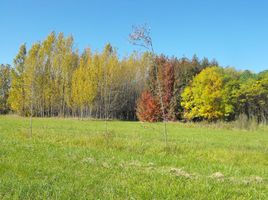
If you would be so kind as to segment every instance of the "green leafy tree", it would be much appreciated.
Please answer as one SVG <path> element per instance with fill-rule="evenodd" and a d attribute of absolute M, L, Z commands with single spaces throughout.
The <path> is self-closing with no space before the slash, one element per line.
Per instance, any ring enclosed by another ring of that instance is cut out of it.
<path fill-rule="evenodd" d="M 241 115 L 242 114 L 246 115 L 248 119 L 256 118 L 258 122 L 260 122 L 267 123 L 268 117 L 268 73 L 264 74 L 260 74 L 256 79 L 249 78 L 246 82 L 241 83 L 239 90 L 237 90 L 236 95 L 236 99 L 238 103 L 237 108 L 237 115 Z"/>
<path fill-rule="evenodd" d="M 2 65 L 1 63 L 0 68 L 0 114 L 4 114 L 8 113 L 8 112 L 10 108 L 8 102 L 9 92 L 10 88 L 11 74 L 11 69 L 9 65 Z"/>

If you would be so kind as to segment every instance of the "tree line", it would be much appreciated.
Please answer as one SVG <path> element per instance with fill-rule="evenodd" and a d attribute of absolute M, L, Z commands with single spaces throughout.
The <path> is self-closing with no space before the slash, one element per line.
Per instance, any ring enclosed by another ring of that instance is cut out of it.
<path fill-rule="evenodd" d="M 225 68 L 214 65 L 199 66 L 196 71 L 190 71 L 193 73 L 185 75 L 182 70 L 177 72 L 176 61 L 165 59 L 164 63 L 161 59 L 155 63 L 163 63 L 156 66 L 160 67 L 158 76 L 162 84 L 162 92 L 165 112 L 164 115 L 160 112 L 160 96 L 159 92 L 154 85 L 156 78 L 152 78 L 146 90 L 142 93 L 137 105 L 137 114 L 140 120 L 145 121 L 161 121 L 165 118 L 171 121 L 179 119 L 186 121 L 215 121 L 219 120 L 228 121 L 232 121 L 241 118 L 245 121 L 254 120 L 259 123 L 267 123 L 268 117 L 268 70 L 256 74 L 247 70 L 243 71 L 238 71 L 233 68 L 227 67 Z M 191 79 L 182 79 L 187 77 Z"/>
<path fill-rule="evenodd" d="M 52 32 L 44 41 L 35 43 L 27 51 L 25 43 L 21 46 L 17 55 L 14 59 L 13 66 L 7 65 L 0 65 L 0 114 L 14 112 L 24 116 L 51 117 L 55 116 L 66 117 L 88 117 L 104 119 L 138 120 L 154 122 L 165 119 L 170 121 L 181 120 L 191 120 L 195 121 L 206 120 L 210 121 L 219 120 L 234 120 L 243 114 L 248 118 L 254 117 L 260 122 L 266 121 L 268 117 L 268 75 L 267 71 L 256 74 L 249 71 L 238 71 L 233 68 L 225 68 L 219 67 L 217 61 L 204 58 L 200 60 L 196 55 L 190 59 L 185 57 L 181 58 L 172 57 L 170 58 L 163 55 L 155 55 L 149 52 L 141 53 L 134 52 L 129 56 L 120 59 L 116 49 L 108 43 L 101 52 L 94 52 L 88 47 L 81 54 L 74 46 L 74 41 L 71 36 L 65 37 L 63 33 Z M 159 91 L 157 84 L 161 86 Z M 162 100 L 162 106 L 160 102 L 160 96 Z"/>

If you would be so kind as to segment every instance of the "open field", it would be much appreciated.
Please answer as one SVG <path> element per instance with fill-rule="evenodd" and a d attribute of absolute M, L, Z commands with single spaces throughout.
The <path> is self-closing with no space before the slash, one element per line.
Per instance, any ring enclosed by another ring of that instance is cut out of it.
<path fill-rule="evenodd" d="M 268 199 L 268 128 L 264 127 L 257 131 L 251 132 L 247 131 L 201 128 L 196 125 L 173 123 L 168 124 L 169 141 L 167 149 L 165 145 L 161 123 L 151 124 L 142 124 L 138 122 L 122 122 L 116 121 L 108 122 L 109 134 L 104 135 L 105 125 L 102 121 L 81 121 L 73 119 L 33 119 L 33 137 L 29 138 L 29 119 L 12 116 L 0 116 L 0 199 L 255 199 Z"/>

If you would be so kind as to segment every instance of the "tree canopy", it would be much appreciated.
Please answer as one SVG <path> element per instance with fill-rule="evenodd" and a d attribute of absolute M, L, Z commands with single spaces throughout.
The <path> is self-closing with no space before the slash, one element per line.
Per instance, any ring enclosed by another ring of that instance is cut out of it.
<path fill-rule="evenodd" d="M 80 54 L 78 49 L 74 49 L 74 40 L 72 36 L 66 36 L 62 33 L 51 32 L 44 41 L 35 43 L 27 49 L 25 44 L 21 45 L 12 65 L 0 65 L 0 114 L 13 112 L 23 116 L 29 115 L 31 110 L 33 115 L 38 117 L 51 116 L 70 116 L 100 118 L 105 118 L 148 121 L 152 122 L 166 120 L 170 121 L 181 120 L 206 120 L 210 121 L 221 120 L 231 121 L 236 119 L 241 115 L 245 115 L 248 119 L 255 118 L 260 122 L 266 122 L 268 118 L 268 70 L 256 74 L 248 70 L 239 71 L 229 67 L 220 67 L 216 60 L 200 59 L 195 55 L 190 59 L 185 57 L 179 58 L 162 55 L 154 55 L 148 52 L 141 53 L 133 52 L 130 56 L 121 57 L 117 54 L 117 49 L 109 43 L 99 52 L 87 48 Z M 149 39 L 147 44 L 152 44 Z"/>

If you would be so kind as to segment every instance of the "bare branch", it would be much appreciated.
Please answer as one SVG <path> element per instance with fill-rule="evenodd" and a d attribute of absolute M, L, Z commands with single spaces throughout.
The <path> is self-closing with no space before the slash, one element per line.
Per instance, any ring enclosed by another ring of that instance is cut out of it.
<path fill-rule="evenodd" d="M 132 30 L 133 30 L 131 34 L 129 34 L 129 42 L 134 45 L 136 46 L 140 46 L 145 48 L 153 52 L 154 52 L 152 43 L 152 39 L 150 35 L 151 33 L 151 31 L 150 26 L 149 28 L 147 24 L 143 24 L 145 25 L 133 26 L 132 25 Z"/>

